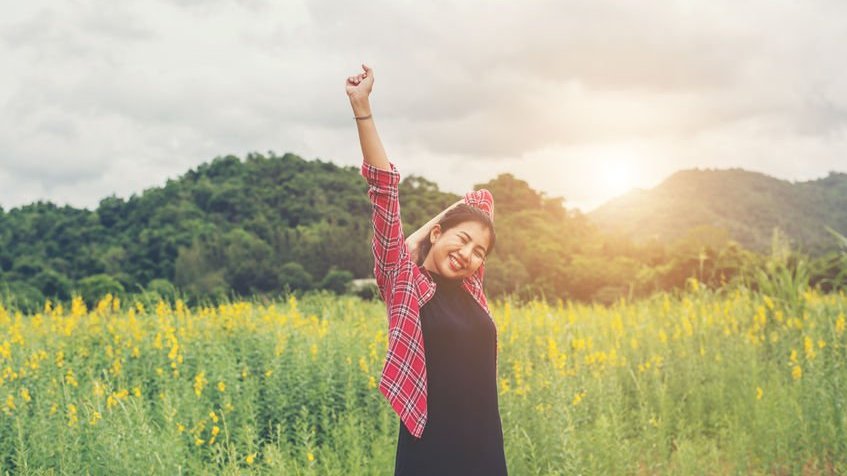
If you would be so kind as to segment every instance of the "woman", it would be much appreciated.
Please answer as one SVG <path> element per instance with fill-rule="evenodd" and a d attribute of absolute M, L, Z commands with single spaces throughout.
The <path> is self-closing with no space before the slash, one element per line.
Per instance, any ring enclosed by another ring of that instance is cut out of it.
<path fill-rule="evenodd" d="M 400 175 L 385 153 L 375 127 L 369 101 L 374 81 L 373 70 L 363 64 L 364 73 L 346 78 L 346 88 L 356 120 L 364 160 L 361 171 L 369 186 L 368 194 L 372 204 L 374 273 L 381 296 L 387 305 L 389 325 L 389 346 L 379 388 L 401 420 L 395 463 L 395 475 L 507 475 L 497 395 L 497 335 L 482 287 L 485 258 L 494 248 L 493 196 L 485 189 L 469 193 L 404 241 L 398 193 Z"/>

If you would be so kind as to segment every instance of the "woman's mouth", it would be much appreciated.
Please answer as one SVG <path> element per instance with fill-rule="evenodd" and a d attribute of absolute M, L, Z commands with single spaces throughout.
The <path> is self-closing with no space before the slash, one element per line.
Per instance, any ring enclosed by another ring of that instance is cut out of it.
<path fill-rule="evenodd" d="M 456 258 L 451 255 L 449 257 L 450 266 L 453 271 L 460 271 L 464 268 Z"/>

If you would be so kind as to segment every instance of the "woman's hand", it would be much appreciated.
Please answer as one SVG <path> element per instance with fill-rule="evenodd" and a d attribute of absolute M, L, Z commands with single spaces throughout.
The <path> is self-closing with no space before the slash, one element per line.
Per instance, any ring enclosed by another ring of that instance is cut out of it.
<path fill-rule="evenodd" d="M 358 99 L 367 98 L 370 94 L 373 88 L 374 79 L 373 70 L 365 64 L 362 63 L 363 73 L 353 76 L 348 77 L 346 81 L 346 92 L 351 100 Z"/>
<path fill-rule="evenodd" d="M 418 258 L 419 254 L 419 241 L 415 239 L 411 236 L 405 240 L 406 245 L 408 249 L 409 255 L 410 253 L 410 258 L 413 263 L 417 263 Z"/>

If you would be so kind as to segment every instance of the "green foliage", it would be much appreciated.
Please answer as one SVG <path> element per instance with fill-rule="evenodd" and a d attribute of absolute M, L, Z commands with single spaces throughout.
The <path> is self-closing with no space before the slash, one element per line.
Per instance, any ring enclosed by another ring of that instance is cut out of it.
<path fill-rule="evenodd" d="M 94 211 L 40 202 L 0 212 L 0 279 L 33 300 L 38 294 L 67 301 L 75 283 L 94 275 L 108 275 L 129 293 L 164 291 L 143 291 L 146 284 L 162 279 L 172 283 L 192 305 L 208 299 L 217 303 L 228 296 L 273 295 L 285 290 L 305 290 L 322 286 L 333 269 L 359 279 L 372 277 L 370 205 L 359 167 L 342 167 L 319 160 L 307 161 L 291 153 L 280 155 L 249 154 L 244 160 L 234 156 L 218 157 L 166 183 L 125 199 L 113 195 L 103 199 Z M 506 294 L 522 300 L 537 296 L 609 303 L 622 296 L 646 296 L 659 291 L 683 288 L 691 276 L 709 287 L 750 285 L 751 276 L 742 276 L 742 270 L 755 268 L 761 259 L 742 246 L 761 238 L 761 225 L 794 205 L 774 198 L 795 188 L 741 171 L 730 174 L 682 173 L 657 189 L 647 217 L 630 208 L 616 219 L 624 226 L 637 217 L 637 230 L 657 230 L 656 221 L 673 211 L 672 229 L 661 228 L 661 234 L 635 241 L 631 232 L 600 231 L 585 214 L 565 208 L 562 197 L 548 197 L 508 172 L 474 187 L 490 189 L 495 197 L 496 250 L 487 260 L 486 287 L 491 297 Z M 400 183 L 404 231 L 409 234 L 459 198 L 422 177 L 408 174 Z M 835 229 L 847 229 L 847 223 L 828 205 L 847 195 L 842 173 L 803 187 L 817 201 L 805 202 L 806 219 L 829 220 Z M 844 289 L 847 261 L 843 252 L 805 259 L 810 285 L 826 290 Z M 797 226 L 818 233 L 815 223 L 801 220 L 786 230 L 794 237 Z M 745 205 L 743 213 L 728 205 L 724 196 Z M 712 226 L 701 226 L 704 216 Z M 326 284 L 340 291 L 340 284 Z M 691 190 L 701 196 L 694 201 Z"/>
<path fill-rule="evenodd" d="M 33 313 L 39 311 L 43 306 L 45 299 L 44 295 L 34 286 L 25 282 L 18 281 L 14 282 L 0 282 L 0 302 L 6 303 L 10 308 L 19 310 L 24 313 Z"/>
<path fill-rule="evenodd" d="M 0 407 L 0 474 L 252 474 L 313 475 L 392 474 L 400 419 L 377 389 L 388 340 L 385 304 L 322 292 L 261 306 L 252 301 L 222 308 L 181 312 L 153 302 L 140 312 L 108 310 L 82 315 L 18 319 L 0 309 L 0 342 L 12 349 Z M 575 303 L 489 301 L 499 335 L 496 387 L 508 472 L 517 475 L 746 474 L 847 474 L 847 421 L 842 407 L 847 389 L 846 297 L 810 292 L 805 316 L 791 316 L 778 303 L 745 289 L 724 295 L 700 290 L 677 297 L 667 294 L 605 307 Z M 73 332 L 46 332 L 52 322 L 85 324 L 67 327 Z"/>
<path fill-rule="evenodd" d="M 770 234 L 774 227 L 780 228 L 794 241 L 797 249 L 816 257 L 834 249 L 833 243 L 825 230 L 827 226 L 847 233 L 847 174 L 831 172 L 826 178 L 804 182 L 788 182 L 759 173 L 737 169 L 721 170 L 705 169 L 677 171 L 659 185 L 649 190 L 635 190 L 610 201 L 589 213 L 591 220 L 605 232 L 618 230 L 639 243 L 655 236 L 667 244 L 682 237 L 692 228 L 702 225 L 710 225 L 727 230 L 730 236 L 744 247 L 762 253 L 770 252 Z"/>
<path fill-rule="evenodd" d="M 803 294 L 809 290 L 810 276 L 810 270 L 806 259 L 792 252 L 788 238 L 778 229 L 774 229 L 772 237 L 772 250 L 770 256 L 753 266 L 749 267 L 748 272 L 752 277 L 752 283 L 757 290 L 766 295 L 779 300 L 795 314 L 802 314 L 804 302 Z"/>
<path fill-rule="evenodd" d="M 32 280 L 33 285 L 39 289 L 44 296 L 54 299 L 63 300 L 68 300 L 71 296 L 72 283 L 66 276 L 51 269 L 39 272 Z"/>
<path fill-rule="evenodd" d="M 328 290 L 336 294 L 343 294 L 347 292 L 349 286 L 353 279 L 353 275 L 348 271 L 333 268 L 329 270 L 318 286 L 322 289 Z"/>
<path fill-rule="evenodd" d="M 171 282 L 166 279 L 160 278 L 152 280 L 148 283 L 146 290 L 147 291 L 159 297 L 166 302 L 173 303 L 175 302 L 179 294 L 177 289 Z"/>
<path fill-rule="evenodd" d="M 306 271 L 302 265 L 296 262 L 288 262 L 281 266 L 279 276 L 279 281 L 282 288 L 290 291 L 297 290 L 305 291 L 313 288 L 313 278 L 311 274 Z"/>
<path fill-rule="evenodd" d="M 77 284 L 76 289 L 89 307 L 94 306 L 98 300 L 107 294 L 111 294 L 114 296 L 122 296 L 125 292 L 124 287 L 114 277 L 104 274 L 98 274 L 81 279 Z"/>

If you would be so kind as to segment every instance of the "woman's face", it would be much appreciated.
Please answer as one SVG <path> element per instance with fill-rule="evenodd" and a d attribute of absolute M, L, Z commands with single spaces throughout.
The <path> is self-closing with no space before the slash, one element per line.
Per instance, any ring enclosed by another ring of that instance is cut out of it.
<path fill-rule="evenodd" d="M 488 227 L 476 221 L 467 221 L 442 232 L 440 225 L 436 225 L 430 232 L 430 240 L 432 246 L 424 261 L 424 267 L 428 270 L 450 279 L 463 279 L 474 274 L 483 263 L 487 254 L 490 243 L 490 232 Z"/>

